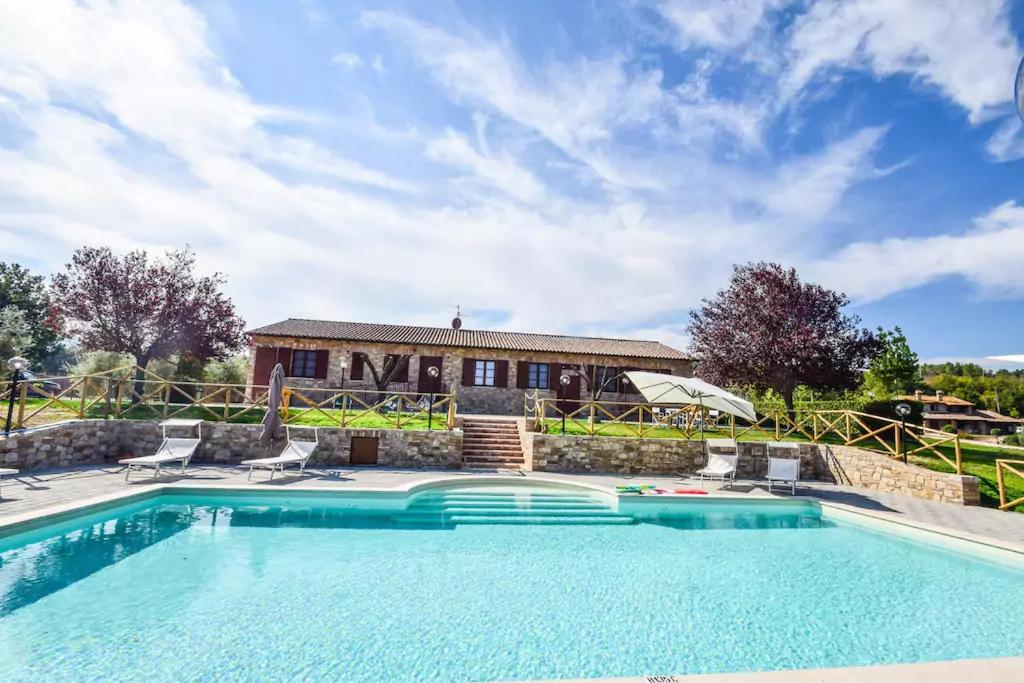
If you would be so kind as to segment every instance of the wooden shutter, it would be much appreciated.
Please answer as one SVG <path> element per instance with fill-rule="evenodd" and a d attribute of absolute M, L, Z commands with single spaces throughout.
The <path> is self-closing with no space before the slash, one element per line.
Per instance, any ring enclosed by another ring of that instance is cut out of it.
<path fill-rule="evenodd" d="M 293 350 L 290 348 L 278 348 L 276 355 L 276 362 L 282 364 L 285 377 L 290 376 L 291 368 L 291 361 Z"/>
<path fill-rule="evenodd" d="M 362 380 L 364 375 L 364 366 L 363 357 L 361 352 L 353 352 L 350 368 L 350 379 L 355 380 Z"/>
<path fill-rule="evenodd" d="M 315 378 L 320 379 L 326 379 L 328 372 L 329 350 L 316 350 L 315 371 Z"/>
<path fill-rule="evenodd" d="M 463 358 L 462 383 L 463 386 L 474 386 L 475 364 L 475 359 L 467 358 Z"/>
<path fill-rule="evenodd" d="M 505 360 L 497 360 L 495 363 L 495 387 L 508 387 L 508 379 L 509 361 Z"/>
<path fill-rule="evenodd" d="M 529 363 L 525 361 L 517 361 L 517 373 L 516 384 L 517 388 L 524 389 L 528 388 L 529 372 Z"/>
<path fill-rule="evenodd" d="M 270 348 L 257 348 L 254 365 L 253 385 L 264 386 L 268 384 L 271 372 L 276 362 L 276 349 Z"/>
<path fill-rule="evenodd" d="M 549 389 L 560 390 L 561 363 L 551 363 L 549 366 Z"/>

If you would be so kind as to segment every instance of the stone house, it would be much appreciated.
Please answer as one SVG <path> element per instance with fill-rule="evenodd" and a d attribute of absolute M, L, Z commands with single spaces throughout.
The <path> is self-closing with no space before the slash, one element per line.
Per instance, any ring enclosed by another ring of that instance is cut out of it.
<path fill-rule="evenodd" d="M 693 363 L 686 354 L 658 342 L 543 334 L 296 319 L 289 319 L 250 331 L 250 385 L 265 385 L 276 362 L 283 364 L 290 385 L 318 389 L 344 389 L 370 392 L 375 390 L 370 364 L 380 375 L 395 362 L 400 366 L 388 386 L 388 391 L 420 394 L 457 392 L 458 412 L 503 415 L 522 415 L 526 391 L 537 392 L 540 396 L 570 401 L 590 399 L 592 386 L 601 385 L 600 401 L 636 401 L 636 394 L 620 374 L 626 370 L 639 369 L 691 376 Z M 427 368 L 438 367 L 438 378 L 431 378 Z M 562 386 L 560 376 L 568 376 L 568 385 Z"/>
<path fill-rule="evenodd" d="M 1024 424 L 1024 420 L 1014 418 L 992 411 L 977 408 L 972 402 L 937 391 L 934 395 L 927 395 L 919 390 L 912 395 L 898 396 L 898 400 L 921 402 L 923 406 L 923 426 L 933 429 L 940 429 L 949 424 L 958 432 L 973 434 L 988 435 L 994 429 L 998 429 L 1004 434 L 1013 433 Z"/>

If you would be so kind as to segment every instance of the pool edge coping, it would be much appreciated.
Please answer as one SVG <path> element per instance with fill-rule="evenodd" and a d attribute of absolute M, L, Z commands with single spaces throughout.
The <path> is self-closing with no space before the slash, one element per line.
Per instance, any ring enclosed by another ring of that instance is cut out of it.
<path fill-rule="evenodd" d="M 782 503 L 789 501 L 819 505 L 824 511 L 834 511 L 875 522 L 938 535 L 943 538 L 1024 556 L 1024 545 L 920 521 L 903 519 L 882 511 L 866 510 L 845 504 L 822 500 L 806 495 L 784 496 L 769 494 L 763 497 L 743 498 L 731 494 L 713 493 L 697 496 L 688 495 L 619 493 L 611 486 L 589 482 L 568 481 L 562 477 L 536 476 L 510 478 L 506 475 L 474 474 L 428 476 L 425 480 L 404 482 L 390 488 L 355 486 L 337 489 L 305 486 L 291 486 L 286 489 L 271 489 L 261 483 L 247 484 L 196 485 L 187 481 L 137 483 L 141 488 L 104 494 L 76 502 L 54 505 L 0 519 L 0 537 L 26 531 L 76 515 L 178 491 L 241 492 L 320 494 L 326 496 L 355 493 L 400 498 L 453 483 L 474 482 L 480 484 L 538 484 L 542 486 L 558 486 L 583 489 L 610 497 L 618 503 L 625 499 L 637 503 L 700 501 L 726 501 L 741 505 L 769 502 Z"/>

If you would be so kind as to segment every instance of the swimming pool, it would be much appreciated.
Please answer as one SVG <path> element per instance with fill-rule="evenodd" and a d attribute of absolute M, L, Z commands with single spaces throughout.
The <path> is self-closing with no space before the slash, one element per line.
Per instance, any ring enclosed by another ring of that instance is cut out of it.
<path fill-rule="evenodd" d="M 1018 619 L 1024 612 L 1024 569 L 1016 563 L 982 560 L 833 519 L 813 503 L 798 501 L 742 503 L 689 499 L 665 503 L 623 499 L 588 490 L 515 486 L 431 488 L 411 496 L 182 491 L 136 501 L 0 539 L 0 655 L 6 680 L 227 680 L 476 681 L 782 669 L 1020 655 L 1024 650 Z"/>

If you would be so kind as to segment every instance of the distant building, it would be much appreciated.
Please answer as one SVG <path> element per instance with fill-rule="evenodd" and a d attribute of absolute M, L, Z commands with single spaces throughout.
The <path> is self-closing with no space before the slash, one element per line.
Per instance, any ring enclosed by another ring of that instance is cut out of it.
<path fill-rule="evenodd" d="M 273 365 L 282 363 L 290 385 L 312 389 L 345 387 L 350 390 L 375 390 L 367 359 L 379 370 L 400 357 L 408 357 L 408 363 L 392 378 L 387 391 L 416 393 L 457 391 L 458 412 L 522 415 L 526 391 L 571 402 L 586 398 L 586 388 L 581 385 L 580 367 L 587 369 L 587 377 L 596 376 L 604 388 L 599 400 L 610 401 L 636 400 L 636 392 L 620 374 L 627 370 L 644 370 L 690 376 L 694 365 L 687 354 L 656 341 L 347 322 L 289 319 L 250 331 L 252 385 L 266 385 Z M 429 377 L 430 366 L 439 369 L 437 378 Z M 558 380 L 564 373 L 569 383 L 563 387 Z"/>
<path fill-rule="evenodd" d="M 1024 425 L 1024 420 L 1014 418 L 991 411 L 976 408 L 974 403 L 960 398 L 945 395 L 941 390 L 932 395 L 927 395 L 918 390 L 914 395 L 899 396 L 898 400 L 915 401 L 923 404 L 924 427 L 935 429 L 940 429 L 946 425 L 951 425 L 958 432 L 987 435 L 994 429 L 1000 429 L 1003 434 L 1013 433 L 1019 426 Z"/>

